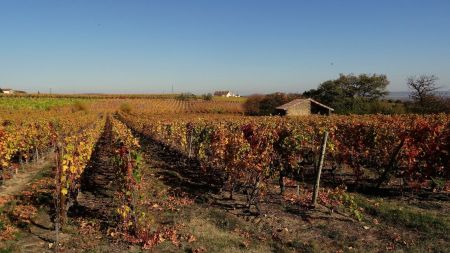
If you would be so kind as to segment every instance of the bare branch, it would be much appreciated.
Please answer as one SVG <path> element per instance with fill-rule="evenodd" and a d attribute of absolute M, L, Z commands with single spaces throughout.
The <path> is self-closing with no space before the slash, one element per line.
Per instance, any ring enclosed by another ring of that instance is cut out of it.
<path fill-rule="evenodd" d="M 438 80 L 438 77 L 434 75 L 427 75 L 423 74 L 418 77 L 414 76 L 411 76 L 407 78 L 407 83 L 408 87 L 412 90 L 411 98 L 420 103 L 422 103 L 427 97 L 434 96 L 434 92 L 439 89 L 442 88 L 436 85 L 436 81 Z"/>

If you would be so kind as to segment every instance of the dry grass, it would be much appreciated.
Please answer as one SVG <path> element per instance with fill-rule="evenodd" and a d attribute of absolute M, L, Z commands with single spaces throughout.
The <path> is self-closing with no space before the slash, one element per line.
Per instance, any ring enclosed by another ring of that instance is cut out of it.
<path fill-rule="evenodd" d="M 226 253 L 230 252 L 272 252 L 272 249 L 267 245 L 263 243 L 258 243 L 245 238 L 241 236 L 237 233 L 233 233 L 232 231 L 222 229 L 215 224 L 210 220 L 198 218 L 193 218 L 187 225 L 188 229 L 191 233 L 197 237 L 197 243 L 192 245 L 193 247 L 197 246 L 206 248 L 210 252 L 222 252 Z"/>

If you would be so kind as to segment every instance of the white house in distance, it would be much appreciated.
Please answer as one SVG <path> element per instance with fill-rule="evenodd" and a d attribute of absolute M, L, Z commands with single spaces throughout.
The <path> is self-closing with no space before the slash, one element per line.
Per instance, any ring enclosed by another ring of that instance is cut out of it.
<path fill-rule="evenodd" d="M 215 91 L 214 94 L 214 96 L 231 97 L 240 97 L 240 96 L 229 91 Z"/>
<path fill-rule="evenodd" d="M 7 88 L 0 88 L 0 93 L 7 94 L 14 94 L 14 90 Z"/>
<path fill-rule="evenodd" d="M 13 94 L 26 94 L 26 92 L 25 91 L 15 90 L 7 88 L 0 88 L 0 94 L 6 94 L 10 95 Z"/>

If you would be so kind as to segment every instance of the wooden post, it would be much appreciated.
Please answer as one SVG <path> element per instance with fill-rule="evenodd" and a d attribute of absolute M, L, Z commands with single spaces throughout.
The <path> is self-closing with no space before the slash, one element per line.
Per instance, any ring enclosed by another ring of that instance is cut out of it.
<path fill-rule="evenodd" d="M 61 215 L 61 202 L 60 204 L 61 196 L 61 185 L 62 167 L 61 160 L 62 156 L 61 154 L 62 150 L 62 146 L 59 142 L 55 146 L 55 151 L 56 171 L 55 180 L 56 185 L 55 206 L 56 210 L 55 225 L 55 235 L 56 233 L 55 242 L 55 252 L 59 252 L 59 235 L 60 231 Z"/>
<path fill-rule="evenodd" d="M 192 156 L 192 131 L 190 131 L 189 138 L 189 146 L 188 157 L 191 158 Z"/>
<path fill-rule="evenodd" d="M 24 168 L 23 157 L 23 153 L 21 150 L 19 159 L 20 169 L 23 170 Z M 16 174 L 18 173 L 17 169 L 18 171 L 17 167 L 15 170 L 15 174 Z"/>
<path fill-rule="evenodd" d="M 318 168 L 315 182 L 314 189 L 313 197 L 312 202 L 312 206 L 315 207 L 317 203 L 317 198 L 319 190 L 320 180 L 323 163 L 325 155 L 326 147 L 328 136 L 328 132 L 325 132 L 324 135 L 322 144 L 321 149 L 321 154 L 318 166 Z"/>
<path fill-rule="evenodd" d="M 39 151 L 37 147 L 35 147 L 35 161 L 37 162 L 39 159 Z"/>
<path fill-rule="evenodd" d="M 280 190 L 280 194 L 283 195 L 285 191 L 285 182 L 284 178 L 283 171 L 280 171 L 279 182 Z"/>

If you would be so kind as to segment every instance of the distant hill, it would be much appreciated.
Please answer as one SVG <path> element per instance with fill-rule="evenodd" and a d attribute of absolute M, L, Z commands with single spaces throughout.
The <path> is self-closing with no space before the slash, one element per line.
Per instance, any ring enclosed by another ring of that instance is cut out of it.
<path fill-rule="evenodd" d="M 410 100 L 410 94 L 412 94 L 408 91 L 400 91 L 398 92 L 389 92 L 389 94 L 385 97 L 386 99 L 399 100 L 405 101 Z M 450 91 L 441 91 L 436 93 L 439 96 L 446 97 L 450 97 Z"/>

